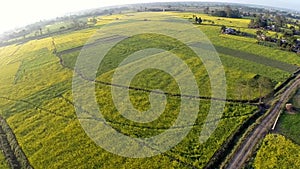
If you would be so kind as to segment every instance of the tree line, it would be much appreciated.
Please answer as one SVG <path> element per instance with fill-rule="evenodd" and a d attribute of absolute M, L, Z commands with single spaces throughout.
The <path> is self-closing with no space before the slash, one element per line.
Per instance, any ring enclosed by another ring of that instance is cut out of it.
<path fill-rule="evenodd" d="M 227 6 L 223 9 L 225 10 L 216 10 L 211 12 L 212 15 L 214 16 L 221 17 L 236 18 L 240 18 L 242 17 L 241 12 L 237 9 L 233 9 L 229 6 Z"/>

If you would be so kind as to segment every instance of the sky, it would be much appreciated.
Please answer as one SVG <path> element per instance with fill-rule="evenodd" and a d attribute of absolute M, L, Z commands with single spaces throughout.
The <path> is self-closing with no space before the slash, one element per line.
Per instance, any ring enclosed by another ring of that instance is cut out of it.
<path fill-rule="evenodd" d="M 24 26 L 30 23 L 36 22 L 44 19 L 53 18 L 67 14 L 67 13 L 74 12 L 86 9 L 119 5 L 139 3 L 156 2 L 163 2 L 188 1 L 186 0 L 2 0 L 0 3 L 0 33 L 17 27 Z M 263 5 L 294 9 L 298 10 L 300 6 L 300 0 L 187 0 L 190 1 L 219 2 L 231 2 Z"/>

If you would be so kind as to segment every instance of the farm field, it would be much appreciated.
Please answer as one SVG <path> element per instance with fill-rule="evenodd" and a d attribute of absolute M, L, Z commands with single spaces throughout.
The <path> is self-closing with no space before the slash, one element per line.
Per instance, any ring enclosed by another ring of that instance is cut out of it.
<path fill-rule="evenodd" d="M 127 158 L 118 156 L 108 152 L 96 145 L 86 134 L 82 128 L 75 112 L 78 108 L 74 102 L 72 92 L 72 80 L 76 62 L 83 46 L 102 26 L 118 18 L 118 21 L 140 19 L 155 19 L 156 14 L 148 13 L 134 13 L 130 15 L 118 15 L 107 17 L 103 17 L 95 27 L 54 36 L 17 45 L 13 45 L 0 48 L 0 113 L 7 121 L 13 130 L 23 150 L 34 168 L 192 168 L 203 168 L 232 133 L 246 120 L 259 109 L 254 105 L 226 102 L 222 118 L 217 128 L 207 142 L 201 144 L 198 139 L 211 105 L 209 100 L 199 99 L 200 106 L 196 121 L 187 137 L 179 144 L 170 150 L 160 155 L 142 159 Z M 150 123 L 141 123 L 133 122 L 123 117 L 116 108 L 112 99 L 111 86 L 106 84 L 112 83 L 113 74 L 121 61 L 129 55 L 139 50 L 149 48 L 164 48 L 175 54 L 186 63 L 195 77 L 200 92 L 200 96 L 207 97 L 211 96 L 210 80 L 203 63 L 198 57 L 185 46 L 176 40 L 166 36 L 149 33 L 135 36 L 126 39 L 116 45 L 105 57 L 95 79 L 96 100 L 108 124 L 118 131 L 129 136 L 147 138 L 162 133 L 172 125 L 180 111 L 180 98 L 170 95 L 166 96 L 168 102 L 164 111 L 160 118 Z M 290 76 L 300 63 L 300 57 L 295 54 L 257 45 L 253 39 L 220 34 L 220 26 L 210 25 L 196 25 L 216 47 L 225 70 L 227 87 L 227 99 L 240 100 L 252 100 L 268 94 L 278 85 Z M 142 89 L 144 90 L 129 90 L 130 99 L 134 107 L 141 111 L 145 111 L 150 108 L 149 91 L 158 89 L 168 93 L 177 94 L 181 92 L 174 78 L 160 70 L 145 70 L 134 77 L 129 87 Z M 251 32 L 247 29 L 248 19 L 222 19 L 205 15 L 200 17 L 215 21 L 216 24 L 239 28 Z M 277 141 L 283 144 L 292 145 L 291 150 L 296 152 L 297 148 L 288 141 L 276 136 L 270 135 L 265 139 L 272 141 Z M 133 62 L 122 66 L 122 70 L 128 70 L 134 63 L 143 66 L 143 57 Z M 192 17 L 192 13 L 166 13 L 162 15 L 170 15 L 185 18 Z M 98 47 L 101 37 L 90 42 L 88 48 L 95 51 Z M 264 79 L 264 85 L 259 89 L 259 79 Z M 87 102 L 85 107 L 81 107 L 83 110 L 91 105 Z M 261 162 L 257 161 L 255 165 L 259 166 Z M 157 17 L 163 14 L 158 12 Z M 260 157 L 264 157 L 263 151 Z M 178 75 L 184 76 L 184 73 Z"/>
<path fill-rule="evenodd" d="M 285 113 L 280 117 L 279 125 L 278 128 L 279 132 L 288 138 L 292 139 L 295 142 L 299 144 L 300 144 L 300 140 L 299 131 L 300 124 L 299 123 L 300 117 L 299 113 L 295 114 L 296 115 Z"/>
<path fill-rule="evenodd" d="M 291 102 L 295 108 L 296 114 L 290 114 L 287 112 L 283 113 L 281 117 L 280 118 L 278 126 L 279 133 L 280 133 L 288 138 L 292 140 L 298 144 L 300 144 L 300 138 L 299 134 L 300 134 L 299 130 L 300 124 L 299 125 L 300 118 L 299 107 L 300 109 L 299 95 L 300 97 L 299 92 L 300 90 L 298 90 L 294 97 L 291 100 Z"/>
<path fill-rule="evenodd" d="M 257 155 L 255 158 L 253 166 L 254 167 L 258 169 L 266 169 L 271 168 L 269 169 L 279 168 L 277 169 L 284 168 L 298 169 L 300 166 L 299 156 L 300 146 L 287 139 L 283 136 L 278 134 L 270 134 L 268 135 L 267 135 L 263 142 L 261 147 L 257 153 Z"/>

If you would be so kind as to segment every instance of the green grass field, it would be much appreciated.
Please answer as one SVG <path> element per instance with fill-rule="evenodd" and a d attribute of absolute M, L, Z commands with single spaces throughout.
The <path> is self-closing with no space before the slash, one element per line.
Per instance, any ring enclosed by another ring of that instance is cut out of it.
<path fill-rule="evenodd" d="M 299 129 L 300 125 L 299 123 L 300 119 L 300 113 L 295 114 L 295 115 L 284 113 L 280 118 L 279 124 L 278 129 L 279 127 L 279 132 L 285 136 L 291 139 L 297 143 L 300 144 L 300 133 Z"/>
<path fill-rule="evenodd" d="M 279 132 L 285 136 L 291 139 L 295 142 L 300 145 L 300 133 L 299 129 L 300 125 L 299 123 L 300 119 L 300 110 L 299 112 L 300 105 L 299 98 L 300 94 L 300 90 L 298 90 L 294 97 L 291 99 L 291 103 L 292 103 L 296 110 L 296 114 L 290 114 L 286 112 L 281 116 L 279 121 L 278 128 Z"/>
<path fill-rule="evenodd" d="M 72 83 L 73 69 L 81 48 L 86 43 L 90 36 L 94 35 L 99 27 L 95 27 L 39 40 L 35 40 L 19 45 L 13 45 L 0 48 L 0 112 L 5 118 L 15 133 L 20 144 L 34 168 L 188 168 L 192 167 L 203 168 L 209 161 L 213 155 L 239 126 L 257 110 L 255 106 L 227 103 L 220 123 L 215 131 L 206 143 L 200 144 L 199 138 L 203 124 L 210 108 L 210 102 L 206 100 L 199 100 L 200 105 L 196 124 L 186 138 L 179 144 L 170 150 L 160 155 L 142 159 L 134 159 L 121 157 L 110 153 L 95 144 L 86 134 L 82 128 L 76 116 L 72 92 Z M 257 45 L 252 39 L 219 35 L 220 26 L 200 25 L 199 29 L 205 33 L 215 46 L 220 46 L 220 57 L 226 73 L 228 98 L 234 99 L 251 100 L 260 95 L 256 77 L 266 77 L 271 85 L 263 87 L 262 91 L 264 95 L 269 93 L 275 85 L 285 80 L 291 73 L 290 69 L 285 68 L 286 65 L 300 64 L 300 58 L 294 54 Z M 111 82 L 113 74 L 118 63 L 128 55 L 138 50 L 153 47 L 167 49 L 176 54 L 188 65 L 194 75 L 200 91 L 200 96 L 210 96 L 211 92 L 209 78 L 202 61 L 191 52 L 186 46 L 171 38 L 153 34 L 143 34 L 126 39 L 113 48 L 108 54 L 97 74 L 97 81 Z M 168 103 L 164 112 L 158 120 L 144 124 L 132 122 L 125 118 L 117 111 L 111 98 L 111 86 L 96 83 L 96 99 L 106 120 L 114 129 L 132 137 L 147 137 L 156 135 L 165 131 L 174 122 L 179 112 L 180 99 L 167 95 Z M 169 75 L 161 71 L 155 70 L 146 70 L 137 75 L 129 86 L 146 89 L 159 89 L 176 94 L 180 91 L 175 80 Z M 144 112 L 149 106 L 149 92 L 130 90 L 130 99 L 135 108 Z M 249 20 L 245 19 L 230 20 L 202 15 L 208 19 L 215 20 L 217 24 L 226 24 L 230 26 L 245 28 Z M 119 15 L 104 19 L 98 25 L 105 24 L 112 21 L 117 17 L 122 20 L 133 19 L 155 18 L 155 14 L 139 13 L 132 16 L 125 16 Z M 166 13 L 166 15 L 172 15 L 180 17 L 189 16 L 193 14 Z M 270 59 L 279 65 L 274 68 L 266 65 Z M 57 54 L 53 54 L 53 39 L 57 49 Z M 142 58 L 133 63 L 143 65 Z M 131 64 L 123 65 L 123 69 L 130 68 Z M 66 68 L 61 65 L 59 57 L 61 57 Z M 252 60 L 260 57 L 262 60 Z M 97 39 L 93 41 L 97 44 Z M 90 103 L 86 103 L 87 108 Z M 242 56 L 238 56 L 236 52 Z"/>

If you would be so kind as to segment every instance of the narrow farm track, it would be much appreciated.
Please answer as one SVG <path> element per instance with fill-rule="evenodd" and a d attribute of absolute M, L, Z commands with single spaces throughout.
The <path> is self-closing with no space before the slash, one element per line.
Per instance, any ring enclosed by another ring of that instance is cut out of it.
<path fill-rule="evenodd" d="M 271 110 L 270 110 L 268 115 L 262 119 L 262 122 L 257 126 L 256 126 L 246 139 L 242 143 L 235 154 L 233 156 L 226 167 L 228 169 L 238 169 L 242 168 L 245 163 L 250 156 L 252 155 L 253 151 L 258 143 L 262 140 L 271 128 L 280 112 L 282 107 L 285 103 L 286 99 L 288 99 L 292 93 L 295 88 L 299 87 L 300 83 L 300 76 L 298 76 L 293 84 L 291 85 L 285 90 L 280 99 Z"/>

